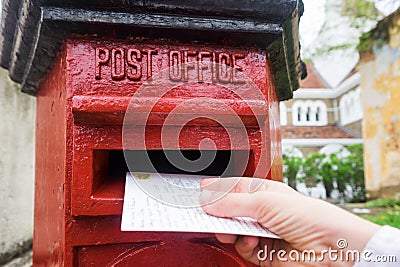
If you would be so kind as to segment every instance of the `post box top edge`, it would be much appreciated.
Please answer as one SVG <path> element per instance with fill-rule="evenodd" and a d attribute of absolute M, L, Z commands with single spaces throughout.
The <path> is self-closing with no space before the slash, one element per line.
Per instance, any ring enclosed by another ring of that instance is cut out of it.
<path fill-rule="evenodd" d="M 126 18 L 125 14 L 135 20 L 135 16 L 141 15 L 150 17 L 150 25 L 129 25 L 126 21 L 124 26 L 143 27 L 160 27 L 157 21 L 173 16 L 185 19 L 193 19 L 195 23 L 191 22 L 186 25 L 175 24 L 171 27 L 193 30 L 214 31 L 233 33 L 236 28 L 227 26 L 233 22 L 240 26 L 238 30 L 245 34 L 251 34 L 261 36 L 272 35 L 281 46 L 289 46 L 285 53 L 277 53 L 286 58 L 277 60 L 286 64 L 289 71 L 282 76 L 294 75 L 299 77 L 300 56 L 297 48 L 298 38 L 297 30 L 299 17 L 303 11 L 303 5 L 301 0 L 264 0 L 260 1 L 248 0 L 191 0 L 183 2 L 176 0 L 138 1 L 134 0 L 89 0 L 84 2 L 76 0 L 61 1 L 51 0 L 4 0 L 0 39 L 0 65 L 4 68 L 8 69 L 10 78 L 20 84 L 23 91 L 30 94 L 35 95 L 38 89 L 38 84 L 50 67 L 63 42 L 71 33 L 94 34 L 101 30 L 102 26 L 92 26 L 96 24 L 117 27 L 116 19 Z M 289 82 L 290 91 L 297 89 L 296 81 L 290 82 L 290 77 L 286 77 L 283 83 Z M 87 20 L 77 21 L 73 19 L 86 14 Z M 213 28 L 206 28 L 207 20 L 213 21 Z M 285 92 L 280 99 L 291 97 L 291 92 Z M 297 53 L 291 56 L 286 53 Z M 140 22 L 147 20 L 141 18 Z"/>

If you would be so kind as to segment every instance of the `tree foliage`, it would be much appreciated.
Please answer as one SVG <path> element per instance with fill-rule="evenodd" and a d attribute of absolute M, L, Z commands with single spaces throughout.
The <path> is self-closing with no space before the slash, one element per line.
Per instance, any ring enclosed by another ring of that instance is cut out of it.
<path fill-rule="evenodd" d="M 283 155 L 283 164 L 285 167 L 284 176 L 287 178 L 289 186 L 295 189 L 297 189 L 296 185 L 297 183 L 297 177 L 304 163 L 304 162 L 303 158 L 295 156 L 293 156 Z"/>
<path fill-rule="evenodd" d="M 380 18 L 381 16 L 380 12 L 378 10 L 375 6 L 375 5 L 372 1 L 364 0 L 343 0 L 342 5 L 342 15 L 347 16 L 354 18 L 364 18 L 373 19 L 375 20 Z"/>
<path fill-rule="evenodd" d="M 285 177 L 289 179 L 289 175 L 291 178 L 291 186 L 295 188 L 292 183 L 296 180 L 300 171 L 305 175 L 299 179 L 304 182 L 308 188 L 314 187 L 319 183 L 323 183 L 328 197 L 335 188 L 339 193 L 340 197 L 345 198 L 345 191 L 350 187 L 352 192 L 350 200 L 348 201 L 356 202 L 365 201 L 364 167 L 363 156 L 363 146 L 360 144 L 348 146 L 346 149 L 349 153 L 346 157 L 341 153 L 327 155 L 319 153 L 311 153 L 304 161 L 303 159 L 289 156 L 284 156 L 284 160 L 285 170 L 284 168 Z"/>
<path fill-rule="evenodd" d="M 325 158 L 325 154 L 315 153 L 311 153 L 306 159 L 304 163 L 303 170 L 304 175 L 303 180 L 306 185 L 307 188 L 315 187 L 321 180 L 320 172 L 320 168 L 322 164 L 323 159 Z"/>
<path fill-rule="evenodd" d="M 325 8 L 327 16 L 326 20 L 313 44 L 308 47 L 304 47 L 302 51 L 305 58 L 313 59 L 323 57 L 330 55 L 352 55 L 358 53 L 356 49 L 359 42 L 359 38 L 363 33 L 368 32 L 373 28 L 374 28 L 378 21 L 384 18 L 384 16 L 376 7 L 374 0 L 327 0 Z M 348 33 L 346 39 L 340 38 L 340 36 L 347 33 Z M 339 38 L 335 37 L 339 34 Z"/>

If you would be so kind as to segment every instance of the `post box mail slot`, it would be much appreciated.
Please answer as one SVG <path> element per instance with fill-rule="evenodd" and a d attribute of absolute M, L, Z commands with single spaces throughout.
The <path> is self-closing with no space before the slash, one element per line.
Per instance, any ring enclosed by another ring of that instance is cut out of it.
<path fill-rule="evenodd" d="M 181 137 L 178 148 L 173 146 L 177 144 L 161 143 L 161 129 L 168 136 L 173 137 L 176 131 L 170 127 L 146 126 L 146 151 L 139 145 L 126 148 L 123 148 L 121 143 L 121 127 L 85 126 L 75 126 L 75 135 L 72 183 L 71 192 L 71 212 L 75 215 L 99 215 L 120 214 L 122 210 L 122 201 L 125 175 L 126 171 L 156 171 L 168 173 L 186 173 L 170 164 L 166 158 L 166 154 L 171 158 L 180 152 L 191 161 L 201 152 L 203 156 L 209 154 L 215 158 L 201 171 L 195 171 L 193 174 L 233 176 L 252 176 L 257 171 L 261 177 L 267 177 L 270 165 L 262 160 L 270 162 L 269 148 L 261 143 L 260 129 L 256 128 L 250 128 L 245 132 L 250 135 L 250 143 L 245 142 L 249 137 L 239 135 L 244 133 L 239 131 L 233 140 L 228 138 L 227 130 L 222 127 L 209 127 L 205 129 L 201 126 L 189 126 L 181 129 Z M 200 142 L 205 139 L 212 140 L 211 144 L 216 145 L 216 149 L 211 146 L 202 151 L 198 150 Z M 138 141 L 140 132 L 131 131 L 133 139 Z M 147 157 L 151 159 L 151 164 L 142 160 Z"/>
<path fill-rule="evenodd" d="M 242 175 L 281 180 L 282 174 L 279 128 L 278 101 L 290 98 L 298 86 L 301 70 L 297 32 L 299 17 L 303 7 L 300 0 L 226 1 L 190 0 L 184 1 L 127 1 L 123 0 L 85 1 L 18 1 L 4 0 L 0 49 L 0 64 L 9 70 L 10 77 L 21 85 L 21 91 L 37 96 L 35 223 L 33 247 L 33 265 L 38 266 L 205 266 L 252 266 L 239 258 L 232 246 L 220 245 L 212 234 L 153 232 L 121 232 L 120 227 L 125 171 L 154 171 L 172 173 L 192 173 L 204 175 Z M 189 168 L 198 158 L 200 154 L 212 159 L 204 169 Z M 174 164 L 170 158 L 179 158 Z"/>
<path fill-rule="evenodd" d="M 93 163 L 91 187 L 91 193 L 84 202 L 87 206 L 91 201 L 102 202 L 113 202 L 117 200 L 122 202 L 124 189 L 126 172 L 130 171 L 137 172 L 154 172 L 165 173 L 188 174 L 215 176 L 234 176 L 251 175 L 252 155 L 249 155 L 249 151 L 233 150 L 220 150 L 216 151 L 208 150 L 171 150 L 167 151 L 163 150 L 132 150 L 128 151 L 114 150 L 93 150 Z M 203 156 L 212 160 L 204 169 L 200 170 L 187 168 L 186 170 L 179 168 L 179 162 L 171 163 L 170 160 L 179 159 L 181 153 L 188 161 L 194 161 Z M 111 214 L 121 214 L 123 203 L 119 203 L 119 209 L 114 208 L 109 210 L 109 214 L 104 209 L 100 210 L 95 210 L 99 204 L 92 206 L 87 212 L 106 215 Z M 76 215 L 88 215 L 80 213 Z M 82 189 L 78 191 L 82 194 Z M 150 159 L 150 162 L 145 159 Z"/>

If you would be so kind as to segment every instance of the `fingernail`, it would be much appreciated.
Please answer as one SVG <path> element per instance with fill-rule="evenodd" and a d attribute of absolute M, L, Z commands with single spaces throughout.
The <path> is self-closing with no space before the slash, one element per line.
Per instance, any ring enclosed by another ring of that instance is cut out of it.
<path fill-rule="evenodd" d="M 200 195 L 200 203 L 202 204 L 206 204 L 210 202 L 212 198 L 212 191 L 204 190 L 203 190 Z"/>

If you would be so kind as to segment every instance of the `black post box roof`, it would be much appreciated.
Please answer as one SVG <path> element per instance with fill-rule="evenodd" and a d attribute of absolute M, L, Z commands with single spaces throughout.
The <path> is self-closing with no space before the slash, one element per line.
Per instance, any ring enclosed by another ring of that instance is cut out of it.
<path fill-rule="evenodd" d="M 91 36 L 119 38 L 130 37 L 135 33 L 134 37 L 155 38 L 164 38 L 189 42 L 220 43 L 226 42 L 230 45 L 239 45 L 252 44 L 267 50 L 272 64 L 279 100 L 291 98 L 294 90 L 298 89 L 300 77 L 305 75 L 299 52 L 298 28 L 299 18 L 303 11 L 302 0 L 157 0 L 151 1 L 141 0 L 68 0 L 64 1 L 52 0 L 3 0 L 3 10 L 0 39 L 0 65 L 8 70 L 11 79 L 21 84 L 21 91 L 36 95 L 41 80 L 49 69 L 64 40 L 72 34 Z"/>

